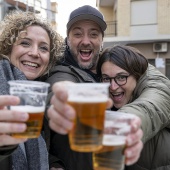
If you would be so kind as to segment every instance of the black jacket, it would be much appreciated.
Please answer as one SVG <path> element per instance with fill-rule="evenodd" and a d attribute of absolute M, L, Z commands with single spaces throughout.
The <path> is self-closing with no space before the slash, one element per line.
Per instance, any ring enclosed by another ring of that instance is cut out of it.
<path fill-rule="evenodd" d="M 62 164 L 66 170 L 91 170 L 93 169 L 92 160 L 92 153 L 86 153 L 76 152 L 71 150 L 69 144 L 68 135 L 61 135 L 51 131 L 50 144 L 50 154 L 52 154 L 61 160 Z M 95 81 L 91 75 L 84 71 L 76 67 L 69 65 L 71 66 L 65 65 L 59 65 L 54 67 L 51 71 L 51 75 L 47 80 L 47 82 L 51 84 L 51 85 L 55 83 L 55 82 L 69 80 L 67 81 L 78 82 L 95 82 Z M 50 103 L 50 99 L 52 95 L 52 93 L 50 90 L 47 101 L 48 105 Z M 50 135 L 49 134 L 46 130 L 46 134 Z M 49 135 L 47 138 L 48 141 Z"/>

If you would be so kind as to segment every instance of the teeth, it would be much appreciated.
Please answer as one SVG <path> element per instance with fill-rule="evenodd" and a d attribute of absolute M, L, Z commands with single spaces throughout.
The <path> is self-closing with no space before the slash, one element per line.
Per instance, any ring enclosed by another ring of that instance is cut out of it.
<path fill-rule="evenodd" d="M 117 96 L 121 95 L 122 93 L 113 94 L 112 92 L 112 95 Z"/>
<path fill-rule="evenodd" d="M 38 67 L 38 64 L 29 62 L 23 62 L 24 65 L 26 65 L 34 67 Z"/>
<path fill-rule="evenodd" d="M 92 50 L 80 50 L 83 52 L 90 52 Z"/>

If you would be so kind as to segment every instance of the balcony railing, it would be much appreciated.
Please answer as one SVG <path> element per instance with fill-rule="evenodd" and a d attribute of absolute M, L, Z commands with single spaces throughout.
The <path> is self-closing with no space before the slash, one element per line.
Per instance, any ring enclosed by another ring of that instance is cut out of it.
<path fill-rule="evenodd" d="M 105 32 L 105 36 L 117 36 L 117 21 L 107 21 L 106 24 L 107 24 L 107 28 Z"/>

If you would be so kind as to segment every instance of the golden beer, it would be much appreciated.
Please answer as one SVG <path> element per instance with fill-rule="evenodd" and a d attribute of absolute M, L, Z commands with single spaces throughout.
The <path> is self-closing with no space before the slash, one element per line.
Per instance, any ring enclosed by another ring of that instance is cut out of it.
<path fill-rule="evenodd" d="M 124 149 L 125 145 L 111 146 L 106 146 L 108 145 L 104 146 L 100 150 L 93 153 L 93 162 L 94 170 L 122 170 L 124 169 L 124 165 L 125 157 L 123 154 Z"/>
<path fill-rule="evenodd" d="M 102 138 L 104 123 L 104 115 L 106 107 L 106 101 L 103 101 L 99 102 L 93 102 L 95 103 L 90 102 L 84 103 L 86 102 L 69 102 L 69 104 L 73 106 L 76 111 L 77 116 L 76 116 L 73 129 L 71 131 L 69 134 L 69 138 L 71 146 L 71 149 L 76 151 L 89 152 L 95 151 L 101 148 L 102 146 Z"/>
<path fill-rule="evenodd" d="M 14 133 L 10 135 L 16 138 L 35 138 L 39 137 L 42 127 L 44 114 L 44 107 L 25 106 L 13 106 L 12 105 L 11 110 L 20 111 L 24 111 L 28 113 L 29 114 L 29 118 L 27 122 L 25 122 L 27 126 L 27 128 L 25 132 L 21 133 Z"/>
<path fill-rule="evenodd" d="M 125 162 L 124 150 L 126 142 L 126 138 L 127 136 L 131 131 L 131 123 L 134 118 L 133 114 L 128 114 L 120 112 L 116 112 L 107 110 L 105 116 L 104 129 L 103 142 L 102 140 L 103 145 L 102 149 L 93 153 L 93 164 L 94 170 L 123 170 L 124 168 L 124 160 Z"/>

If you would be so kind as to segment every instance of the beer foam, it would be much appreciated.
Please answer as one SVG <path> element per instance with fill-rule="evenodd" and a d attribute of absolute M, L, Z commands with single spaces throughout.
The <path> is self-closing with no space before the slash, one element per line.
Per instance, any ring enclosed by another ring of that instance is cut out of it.
<path fill-rule="evenodd" d="M 104 144 L 102 145 L 109 146 L 114 146 L 125 145 L 125 143 L 126 137 L 124 136 L 110 135 L 108 135 L 104 134 L 102 143 Z"/>
<path fill-rule="evenodd" d="M 31 114 L 32 113 L 37 113 L 44 112 L 45 108 L 45 106 L 35 107 L 37 106 L 24 105 L 26 106 L 10 106 L 10 110 L 18 111 L 23 112 L 27 112 Z"/>
<path fill-rule="evenodd" d="M 91 97 L 92 96 L 86 97 L 82 97 L 72 96 L 68 98 L 69 103 L 70 102 L 83 103 L 96 103 L 107 102 L 108 98 L 109 97 L 103 96 L 97 97 L 99 96 L 93 97 L 95 96 Z"/>

